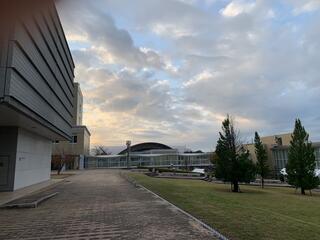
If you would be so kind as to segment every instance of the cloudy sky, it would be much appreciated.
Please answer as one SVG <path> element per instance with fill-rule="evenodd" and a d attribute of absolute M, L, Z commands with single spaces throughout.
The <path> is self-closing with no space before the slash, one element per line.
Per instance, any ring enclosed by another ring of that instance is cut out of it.
<path fill-rule="evenodd" d="M 91 146 L 100 145 L 110 146 L 123 145 L 128 138 L 135 143 L 146 141 L 156 141 L 171 145 L 186 145 L 194 150 L 198 149 L 209 150 L 214 148 L 221 126 L 221 122 L 228 113 L 235 117 L 236 123 L 244 138 L 249 141 L 256 130 L 262 135 L 292 132 L 295 117 L 299 117 L 314 140 L 320 140 L 320 0 L 130 0 L 69 0 L 57 3 L 57 7 L 76 65 L 75 73 L 76 81 L 80 82 L 84 97 L 84 122 L 92 133 Z"/>

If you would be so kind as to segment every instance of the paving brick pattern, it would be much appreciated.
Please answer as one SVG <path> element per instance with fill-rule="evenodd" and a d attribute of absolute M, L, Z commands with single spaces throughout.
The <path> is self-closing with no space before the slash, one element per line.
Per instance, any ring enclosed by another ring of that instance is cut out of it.
<path fill-rule="evenodd" d="M 215 239 L 210 233 L 198 224 L 183 214 L 170 207 L 167 203 L 156 198 L 151 194 L 142 189 L 135 187 L 120 176 L 118 171 L 114 170 L 101 170 L 95 170 L 85 171 L 81 174 L 68 178 L 68 181 L 62 183 L 48 191 L 59 191 L 58 195 L 41 204 L 38 208 L 32 209 L 0 209 L 0 239 L 116 239 L 133 240 L 176 239 L 174 240 L 187 239 L 197 239 L 201 240 L 206 239 Z"/>

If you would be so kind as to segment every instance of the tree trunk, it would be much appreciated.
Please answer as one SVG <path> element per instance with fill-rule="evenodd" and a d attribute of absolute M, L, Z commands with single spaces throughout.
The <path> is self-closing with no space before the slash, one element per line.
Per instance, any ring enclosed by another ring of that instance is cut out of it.
<path fill-rule="evenodd" d="M 234 181 L 233 183 L 233 187 L 232 192 L 239 192 L 239 186 L 238 181 Z"/>
<path fill-rule="evenodd" d="M 304 195 L 305 195 L 305 190 L 302 186 L 301 188 L 301 194 Z"/>
<path fill-rule="evenodd" d="M 63 167 L 63 166 L 64 165 L 58 167 L 58 169 L 57 174 L 60 175 L 61 171 Z"/>
<path fill-rule="evenodd" d="M 261 178 L 261 187 L 264 188 L 264 178 Z"/>

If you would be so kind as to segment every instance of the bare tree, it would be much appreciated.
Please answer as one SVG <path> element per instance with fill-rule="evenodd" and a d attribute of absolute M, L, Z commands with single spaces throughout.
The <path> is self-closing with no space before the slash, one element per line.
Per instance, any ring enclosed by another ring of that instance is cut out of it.
<path fill-rule="evenodd" d="M 102 146 L 95 146 L 95 148 L 93 150 L 95 156 L 105 155 L 109 155 L 113 154 L 108 150 L 109 149 Z"/>

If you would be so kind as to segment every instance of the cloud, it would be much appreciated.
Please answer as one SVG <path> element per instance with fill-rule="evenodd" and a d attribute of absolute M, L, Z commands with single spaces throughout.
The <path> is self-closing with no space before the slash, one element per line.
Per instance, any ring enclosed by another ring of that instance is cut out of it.
<path fill-rule="evenodd" d="M 286 0 L 280 8 L 276 1 L 248 1 L 238 0 L 210 1 L 146 0 L 128 1 L 124 0 L 92 1 L 81 1 L 69 0 L 58 8 L 66 34 L 71 46 L 76 65 L 76 78 L 81 84 L 85 100 L 85 122 L 93 133 L 92 144 L 111 145 L 121 144 L 129 138 L 135 142 L 148 141 L 157 141 L 173 145 L 188 145 L 195 149 L 211 150 L 216 142 L 223 118 L 229 113 L 234 116 L 243 135 L 249 137 L 257 130 L 263 135 L 291 131 L 295 117 L 300 117 L 314 139 L 320 140 L 319 128 L 316 123 L 320 116 L 317 104 L 320 100 L 319 70 L 320 52 L 319 9 L 315 1 L 302 1 Z M 300 14 L 313 13 L 302 20 Z"/>
<path fill-rule="evenodd" d="M 310 0 L 300 1 L 292 0 L 288 2 L 290 2 L 294 5 L 293 14 L 296 15 L 303 14 L 301 13 L 313 12 L 320 9 L 320 2 L 317 0 Z"/>
<path fill-rule="evenodd" d="M 228 17 L 234 17 L 240 14 L 249 12 L 255 7 L 255 3 L 253 2 L 244 1 L 240 0 L 240 1 L 235 0 L 230 3 L 224 8 L 220 10 L 220 12 L 223 16 Z"/>
<path fill-rule="evenodd" d="M 115 62 L 137 67 L 146 65 L 156 67 L 161 67 L 161 60 L 157 53 L 156 53 L 151 50 L 144 52 L 134 45 L 134 43 L 128 31 L 117 27 L 112 17 L 108 14 L 99 8 L 99 4 L 93 4 L 87 1 L 81 0 L 71 0 L 61 2 L 60 10 L 64 17 L 66 31 L 68 32 L 68 38 L 73 41 L 89 42 L 97 55 L 98 55 L 108 63 L 113 63 Z"/>

